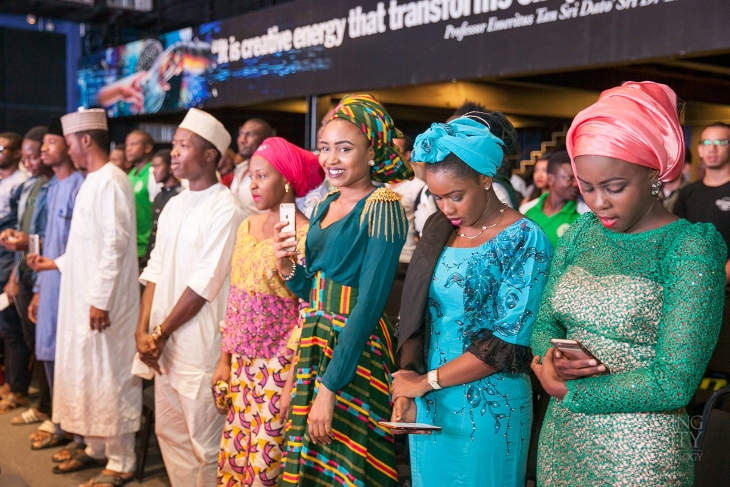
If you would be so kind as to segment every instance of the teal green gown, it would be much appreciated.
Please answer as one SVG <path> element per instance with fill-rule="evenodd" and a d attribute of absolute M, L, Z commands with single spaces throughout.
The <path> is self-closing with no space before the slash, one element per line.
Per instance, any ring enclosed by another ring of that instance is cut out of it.
<path fill-rule="evenodd" d="M 491 240 L 476 248 L 445 248 L 438 261 L 430 288 L 427 318 L 430 322 L 431 336 L 428 354 L 428 369 L 432 370 L 466 353 L 474 342 L 480 342 L 497 354 L 501 348 L 499 342 L 526 347 L 547 278 L 547 272 L 553 248 L 542 230 L 529 220 L 520 219 Z M 431 435 L 410 435 L 413 487 L 445 486 L 504 487 L 524 486 L 532 415 L 532 392 L 528 374 L 499 371 L 480 380 L 430 392 L 416 400 L 417 421 L 441 426 L 442 430 Z M 495 357 L 495 362 L 510 362 L 513 358 Z M 528 371 L 529 353 L 521 368 Z M 476 356 L 490 356 L 488 350 Z"/>
<path fill-rule="evenodd" d="M 296 378 L 285 435 L 286 443 L 279 487 L 350 485 L 357 487 L 397 487 L 397 475 L 393 434 L 380 421 L 389 419 L 391 414 L 391 373 L 394 369 L 392 326 L 383 313 L 407 230 L 407 219 L 398 196 L 389 189 L 379 188 L 358 202 L 346 216 L 324 228 L 320 225 L 337 193 L 328 195 L 314 211 L 307 237 L 305 255 L 306 267 L 297 266 L 294 276 L 286 285 L 308 304 L 301 311 L 301 333 L 294 372 Z M 314 443 L 308 433 L 308 414 L 321 384 L 336 394 L 331 426 L 334 439 L 331 444 Z"/>
<path fill-rule="evenodd" d="M 611 374 L 566 382 L 568 392 L 562 400 L 552 398 L 540 434 L 538 456 L 538 486 L 585 487 L 641 486 L 646 487 L 691 487 L 693 483 L 693 440 L 690 435 L 685 407 L 695 392 L 716 343 L 723 310 L 726 251 L 724 242 L 711 224 L 692 224 L 682 219 L 656 229 L 636 234 L 617 233 L 604 228 L 593 214 L 586 214 L 576 221 L 559 242 L 531 342 L 533 353 L 544 356 L 551 338 L 577 339 L 610 368 Z"/>

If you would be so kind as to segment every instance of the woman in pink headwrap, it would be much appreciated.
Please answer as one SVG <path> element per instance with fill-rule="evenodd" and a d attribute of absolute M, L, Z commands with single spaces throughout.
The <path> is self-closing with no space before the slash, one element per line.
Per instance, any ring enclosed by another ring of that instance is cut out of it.
<path fill-rule="evenodd" d="M 283 203 L 295 203 L 295 197 L 303 196 L 323 182 L 324 174 L 317 157 L 277 136 L 264 140 L 250 160 L 251 191 L 256 208 L 265 213 L 245 219 L 239 228 L 232 262 L 231 286 L 225 319 L 221 324 L 222 340 L 220 361 L 213 379 L 214 388 L 219 380 L 229 385 L 227 416 L 221 441 L 218 469 L 218 486 L 275 486 L 278 475 L 285 420 L 291 394 L 291 382 L 287 382 L 292 359 L 296 346 L 296 333 L 292 334 L 298 320 L 298 300 L 286 287 L 276 270 L 272 244 L 274 225 L 280 221 L 279 207 Z M 309 221 L 297 209 L 296 218 L 296 232 L 297 248 L 303 251 Z M 226 402 L 224 394 L 219 394 L 224 410 Z"/>
<path fill-rule="evenodd" d="M 540 434 L 538 460 L 538 485 L 567 487 L 641 485 L 645 487 L 693 486 L 693 454 L 685 407 L 697 388 L 718 336 L 723 303 L 725 244 L 711 224 L 692 224 L 667 212 L 658 197 L 661 184 L 680 177 L 684 153 L 683 133 L 678 119 L 676 94 L 666 86 L 650 82 L 630 83 L 603 92 L 596 103 L 577 115 L 567 135 L 567 146 L 584 199 L 593 212 L 582 216 L 566 233 L 558 244 L 532 337 L 533 368 L 544 388 L 552 397 Z M 566 349 L 552 348 L 551 339 L 577 340 L 596 357 L 579 360 Z"/>

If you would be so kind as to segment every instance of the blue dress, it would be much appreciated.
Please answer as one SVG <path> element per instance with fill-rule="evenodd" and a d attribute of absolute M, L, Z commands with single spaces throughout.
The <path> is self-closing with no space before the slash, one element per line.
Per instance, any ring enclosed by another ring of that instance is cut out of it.
<path fill-rule="evenodd" d="M 508 227 L 491 240 L 475 248 L 445 248 L 440 256 L 431 282 L 427 318 L 430 322 L 431 336 L 428 354 L 428 370 L 433 370 L 464 354 L 475 336 L 487 332 L 497 339 L 515 345 L 528 346 L 533 322 L 539 306 L 553 249 L 542 231 L 531 221 L 522 219 Z M 410 435 L 413 487 L 444 486 L 514 487 L 524 485 L 532 415 L 532 392 L 528 374 L 499 371 L 480 380 L 431 392 L 416 399 L 417 421 L 441 426 L 443 430 L 429 435 Z"/>
<path fill-rule="evenodd" d="M 47 212 L 46 232 L 42 244 L 42 256 L 54 260 L 65 253 L 76 196 L 84 180 L 82 173 L 76 171 L 64 179 L 56 182 L 48 189 L 47 203 L 48 207 Z M 37 316 L 36 333 L 36 356 L 39 361 L 48 362 L 55 361 L 56 332 L 61 274 L 57 269 L 38 273 L 33 292 L 40 293 Z"/>

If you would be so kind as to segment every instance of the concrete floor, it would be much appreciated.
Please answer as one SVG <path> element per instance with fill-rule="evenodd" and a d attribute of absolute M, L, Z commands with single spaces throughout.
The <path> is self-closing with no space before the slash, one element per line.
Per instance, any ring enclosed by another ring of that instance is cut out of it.
<path fill-rule="evenodd" d="M 55 464 L 51 461 L 52 455 L 61 448 L 34 451 L 30 449 L 28 437 L 35 429 L 37 425 L 27 425 L 19 426 L 11 425 L 10 419 L 26 409 L 21 409 L 13 412 L 0 415 L 0 468 L 3 474 L 16 474 L 31 487 L 75 487 L 87 481 L 100 472 L 101 468 L 92 469 L 61 475 L 53 474 L 52 469 Z M 153 442 L 150 451 L 150 456 L 147 462 L 145 477 L 143 483 L 131 482 L 126 486 L 169 487 L 169 483 L 162 467 L 156 443 Z M 0 487 L 3 487 L 3 475 L 0 475 Z"/>

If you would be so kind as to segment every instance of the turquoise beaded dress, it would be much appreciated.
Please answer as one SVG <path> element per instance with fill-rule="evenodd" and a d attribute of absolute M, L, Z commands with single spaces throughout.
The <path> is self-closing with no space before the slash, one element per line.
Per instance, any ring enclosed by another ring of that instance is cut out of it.
<path fill-rule="evenodd" d="M 692 441 L 684 408 L 695 392 L 713 350 L 718 336 L 724 299 L 726 249 L 721 237 L 711 224 L 694 224 L 681 220 L 639 234 L 622 234 L 605 229 L 593 214 L 585 214 L 573 225 L 559 242 L 531 342 L 533 353 L 544 356 L 551 338 L 577 339 L 610 368 L 611 374 L 566 382 L 568 391 L 562 401 L 552 398 L 540 434 L 538 457 L 538 486 L 583 487 L 633 486 L 652 487 L 693 486 Z"/>
<path fill-rule="evenodd" d="M 477 336 L 487 337 L 490 350 L 501 348 L 494 341 L 502 341 L 514 345 L 527 346 L 547 276 L 552 247 L 542 230 L 529 220 L 521 219 L 499 233 L 496 237 L 476 248 L 445 247 L 435 268 L 429 292 L 427 320 L 429 320 L 431 337 L 428 354 L 428 369 L 432 370 L 464 354 Z M 443 430 L 429 435 L 410 435 L 413 487 L 444 486 L 514 487 L 525 484 L 525 472 L 532 417 L 532 390 L 527 373 L 511 373 L 501 370 L 480 380 L 431 392 L 416 399 L 417 421 L 441 426 Z M 522 370 L 528 370 L 529 356 Z"/>

